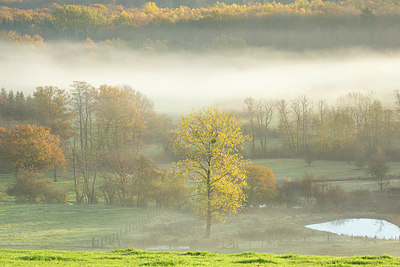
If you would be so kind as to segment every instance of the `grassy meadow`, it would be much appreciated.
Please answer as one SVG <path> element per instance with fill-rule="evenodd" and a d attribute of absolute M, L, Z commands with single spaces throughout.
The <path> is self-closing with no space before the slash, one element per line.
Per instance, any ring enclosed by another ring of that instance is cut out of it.
<path fill-rule="evenodd" d="M 156 214 L 141 227 L 123 235 L 121 243 L 106 243 L 101 247 L 92 247 L 92 238 L 100 239 L 121 231 L 128 225 L 146 219 L 147 211 L 142 209 L 122 208 L 100 205 L 71 206 L 58 204 L 48 205 L 43 204 L 25 205 L 1 204 L 0 209 L 0 248 L 7 249 L 34 249 L 82 251 L 107 251 L 118 248 L 134 248 L 153 251 L 208 251 L 216 253 L 243 253 L 247 251 L 263 253 L 343 256 L 366 255 L 381 255 L 385 254 L 400 257 L 400 245 L 398 240 L 377 240 L 335 235 L 313 230 L 303 227 L 309 224 L 344 218 L 358 218 L 363 217 L 385 219 L 393 223 L 400 224 L 400 217 L 396 215 L 385 214 L 380 212 L 328 211 L 323 212 L 319 211 L 279 208 L 281 209 L 251 209 L 239 215 L 230 217 L 225 223 L 216 221 L 213 222 L 211 239 L 204 238 L 205 222 L 187 212 L 161 211 Z"/>
<path fill-rule="evenodd" d="M 212 239 L 204 239 L 205 222 L 190 214 L 189 210 L 181 212 L 171 211 L 160 211 L 137 230 L 125 234 L 121 243 L 92 247 L 92 238 L 99 240 L 116 233 L 130 225 L 145 219 L 149 212 L 144 209 L 117 207 L 100 204 L 94 205 L 74 205 L 73 182 L 69 173 L 60 171 L 55 186 L 66 189 L 70 192 L 68 199 L 72 204 L 16 204 L 14 199 L 6 194 L 6 188 L 15 180 L 11 174 L 0 174 L 0 249 L 44 249 L 67 250 L 104 250 L 109 251 L 116 248 L 134 248 L 148 250 L 205 250 L 216 253 L 243 253 L 247 251 L 262 253 L 341 256 L 367 255 L 388 255 L 400 257 L 400 245 L 398 240 L 367 240 L 335 235 L 308 229 L 304 225 L 345 218 L 370 218 L 385 219 L 400 226 L 400 217 L 395 213 L 371 208 L 359 212 L 334 208 L 326 210 L 283 208 L 251 209 L 228 219 L 226 223 L 214 221 L 212 228 Z M 93 254 L 77 253 L 73 256 L 62 256 L 62 252 L 44 252 L 2 251 L 6 254 L 2 260 L 7 259 L 8 264 L 32 265 L 46 263 L 86 265 L 96 264 L 123 265 L 125 261 L 133 261 L 132 265 L 154 265 L 153 258 L 163 258 L 161 265 L 182 265 L 199 264 L 194 256 L 176 253 L 161 254 L 142 252 L 135 254 L 124 255 L 119 252 L 104 252 L 104 254 Z M 339 184 L 347 190 L 365 189 L 376 190 L 376 184 L 367 176 L 366 171 L 346 162 L 315 160 L 310 167 L 301 159 L 265 159 L 253 160 L 253 164 L 262 165 L 272 169 L 278 182 L 284 178 L 301 179 L 306 172 L 315 176 L 326 175 L 327 179 Z M 244 256 L 232 255 L 228 256 L 205 254 L 201 263 L 214 265 L 237 264 L 240 260 L 234 260 Z M 289 264 L 293 263 L 282 257 L 262 254 L 251 254 L 252 260 L 249 264 L 269 263 L 267 259 L 272 259 L 270 263 Z M 390 175 L 397 176 L 400 172 L 400 163 L 390 161 Z M 391 187 L 398 187 L 399 180 L 395 179 L 391 181 Z M 325 265 L 338 259 L 324 258 Z M 312 258 L 312 263 L 316 263 L 323 258 Z M 52 172 L 44 175 L 52 181 Z M 170 164 L 163 164 L 159 167 L 170 168 Z M 373 258 L 376 265 L 382 258 Z M 118 262 L 107 260 L 118 257 Z M 389 265 L 395 262 L 388 258 Z M 140 254 L 142 258 L 131 258 Z M 61 260 L 69 257 L 73 260 Z M 295 259 L 306 259 L 300 256 Z M 49 262 L 45 259 L 56 259 Z"/>

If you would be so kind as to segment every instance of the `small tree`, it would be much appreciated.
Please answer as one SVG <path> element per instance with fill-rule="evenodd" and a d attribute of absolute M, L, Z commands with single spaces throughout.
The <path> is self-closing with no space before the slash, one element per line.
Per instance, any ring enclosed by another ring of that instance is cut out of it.
<path fill-rule="evenodd" d="M 299 190 L 305 199 L 308 205 L 312 205 L 316 197 L 316 194 L 318 190 L 318 186 L 315 182 L 314 176 L 307 173 L 306 173 L 302 179 L 298 182 Z"/>
<path fill-rule="evenodd" d="M 310 147 L 309 146 L 305 148 L 304 153 L 304 159 L 308 166 L 309 167 L 310 167 L 315 158 L 315 154 L 314 150 Z"/>
<path fill-rule="evenodd" d="M 177 169 L 183 174 L 192 174 L 197 183 L 196 194 L 194 200 L 197 208 L 196 211 L 206 217 L 206 237 L 210 237 L 211 225 L 211 221 L 212 217 L 220 217 L 239 212 L 244 207 L 245 195 L 243 190 L 246 185 L 245 174 L 242 164 L 242 156 L 240 152 L 242 145 L 249 137 L 242 135 L 240 122 L 233 116 L 227 112 L 214 108 L 207 108 L 180 118 L 176 128 L 172 133 L 174 138 L 173 142 L 175 153 L 183 158 L 176 165 Z"/>
<path fill-rule="evenodd" d="M 277 191 L 275 177 L 271 169 L 263 166 L 249 165 L 246 168 L 246 177 L 247 185 L 245 189 L 245 192 L 248 198 L 246 202 L 250 205 L 257 206 L 261 204 L 265 204 L 271 198 L 276 195 Z"/>
<path fill-rule="evenodd" d="M 298 183 L 289 178 L 285 178 L 281 184 L 278 189 L 278 200 L 283 203 L 285 203 L 287 208 L 288 208 L 298 203 L 299 197 L 299 192 Z"/>
<path fill-rule="evenodd" d="M 389 186 L 389 182 L 386 175 L 389 170 L 389 166 L 387 164 L 387 158 L 383 151 L 379 146 L 377 149 L 377 153 L 371 157 L 371 158 L 368 164 L 367 170 L 368 172 L 376 182 L 378 185 L 381 193 Z"/>
<path fill-rule="evenodd" d="M 34 202 L 44 201 L 50 203 L 60 203 L 65 202 L 66 192 L 52 187 L 49 181 L 41 179 L 39 172 L 48 170 L 57 167 L 62 167 L 65 163 L 65 158 L 59 145 L 60 143 L 59 139 L 50 133 L 50 129 L 46 127 L 33 125 L 18 125 L 11 129 L 0 128 L 0 153 L 16 171 L 16 181 L 14 185 L 7 190 L 9 194 L 14 196 L 18 199 L 16 200 Z"/>

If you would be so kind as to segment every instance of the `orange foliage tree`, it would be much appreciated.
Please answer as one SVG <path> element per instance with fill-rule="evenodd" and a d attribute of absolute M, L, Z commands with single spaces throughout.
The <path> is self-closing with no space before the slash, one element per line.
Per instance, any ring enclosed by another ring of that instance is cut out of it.
<path fill-rule="evenodd" d="M 0 128 L 0 150 L 1 154 L 11 166 L 17 170 L 42 171 L 48 170 L 51 168 L 64 166 L 65 160 L 62 150 L 59 146 L 60 142 L 58 138 L 50 133 L 50 129 L 46 127 L 26 124 L 28 125 L 17 125 L 12 129 Z"/>
<path fill-rule="evenodd" d="M 247 187 L 245 188 L 245 192 L 248 198 L 248 204 L 250 205 L 257 206 L 261 204 L 265 204 L 269 199 L 277 194 L 277 189 L 276 184 L 275 177 L 271 169 L 263 166 L 253 165 L 248 165 L 246 168 L 246 173 Z"/>

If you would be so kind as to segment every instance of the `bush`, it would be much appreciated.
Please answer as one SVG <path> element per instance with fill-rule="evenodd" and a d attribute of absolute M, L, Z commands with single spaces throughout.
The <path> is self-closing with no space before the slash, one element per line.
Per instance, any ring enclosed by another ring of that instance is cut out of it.
<path fill-rule="evenodd" d="M 54 188 L 48 180 L 43 180 L 42 175 L 36 172 L 23 171 L 18 173 L 16 177 L 16 181 L 11 187 L 7 189 L 7 193 L 12 196 L 16 197 L 16 201 L 24 203 L 24 202 L 35 203 L 43 202 L 46 203 L 65 203 L 67 194 L 65 190 Z"/>
<path fill-rule="evenodd" d="M 336 207 L 346 202 L 350 193 L 347 192 L 339 185 L 332 186 L 331 184 L 324 184 L 322 185 L 321 185 L 319 190 L 316 195 L 316 204 L 321 207 L 332 206 L 336 206 Z"/>

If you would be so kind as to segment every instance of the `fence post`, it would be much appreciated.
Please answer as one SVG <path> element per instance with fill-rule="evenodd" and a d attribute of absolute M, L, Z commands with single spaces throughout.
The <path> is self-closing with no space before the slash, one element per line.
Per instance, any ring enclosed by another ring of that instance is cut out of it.
<path fill-rule="evenodd" d="M 93 236 L 92 238 L 92 248 L 96 247 L 95 246 L 95 240 Z"/>

